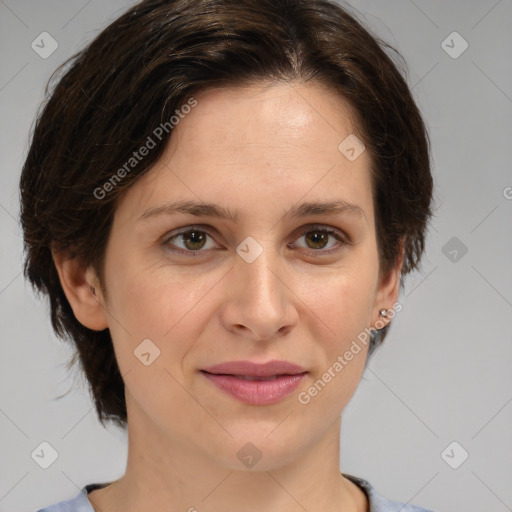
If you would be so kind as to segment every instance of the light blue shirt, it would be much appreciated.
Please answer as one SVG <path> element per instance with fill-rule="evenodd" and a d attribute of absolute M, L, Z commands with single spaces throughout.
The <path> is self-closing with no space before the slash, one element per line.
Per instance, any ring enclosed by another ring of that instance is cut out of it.
<path fill-rule="evenodd" d="M 341 473 L 346 477 L 360 487 L 367 496 L 369 503 L 369 512 L 434 512 L 434 511 L 422 508 L 417 506 L 389 500 L 379 495 L 371 484 L 367 481 L 361 478 Z M 88 492 L 105 487 L 110 483 L 104 483 L 102 484 L 90 484 L 85 486 L 76 497 L 70 500 L 64 501 L 58 503 L 37 511 L 38 512 L 95 512 L 90 502 L 87 497 Z"/>

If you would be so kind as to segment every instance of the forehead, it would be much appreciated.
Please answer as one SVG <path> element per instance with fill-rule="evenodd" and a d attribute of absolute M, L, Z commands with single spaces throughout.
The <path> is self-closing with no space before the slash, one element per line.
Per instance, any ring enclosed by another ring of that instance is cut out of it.
<path fill-rule="evenodd" d="M 200 112 L 199 116 L 197 109 L 188 116 L 188 122 L 182 122 L 178 136 L 185 136 L 188 129 L 194 129 L 194 136 L 188 141 L 191 148 L 204 150 L 204 144 L 215 143 L 215 149 L 232 148 L 231 143 L 243 143 L 247 145 L 263 143 L 282 147 L 298 144 L 302 146 L 314 146 L 321 141 L 324 146 L 332 142 L 337 146 L 336 142 L 343 133 L 353 133 L 356 129 L 357 113 L 343 97 L 317 82 L 307 84 L 288 82 L 284 83 L 271 83 L 240 87 L 205 90 L 196 97 Z"/>
<path fill-rule="evenodd" d="M 234 201 L 249 208 L 251 200 L 283 201 L 286 196 L 292 204 L 308 194 L 304 199 L 342 199 L 363 202 L 366 213 L 371 215 L 371 188 L 369 176 L 370 157 L 364 152 L 354 161 L 349 161 L 340 151 L 339 144 L 356 131 L 357 113 L 339 94 L 319 84 L 279 83 L 258 85 L 248 87 L 211 89 L 194 95 L 198 105 L 182 117 L 174 129 L 164 153 L 154 167 L 128 190 L 123 201 L 130 201 L 130 210 L 134 216 L 149 206 L 172 199 L 190 199 L 216 203 L 222 198 L 231 208 Z"/>

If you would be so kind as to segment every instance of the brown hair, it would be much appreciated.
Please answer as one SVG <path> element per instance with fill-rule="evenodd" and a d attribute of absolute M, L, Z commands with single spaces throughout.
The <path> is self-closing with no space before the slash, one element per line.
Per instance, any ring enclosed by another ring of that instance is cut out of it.
<path fill-rule="evenodd" d="M 268 81 L 300 81 L 304 83 L 314 80 L 336 91 L 352 105 L 358 114 L 358 134 L 370 155 L 380 272 L 396 266 L 401 242 L 405 245 L 400 287 L 406 274 L 417 267 L 424 250 L 427 223 L 430 218 L 433 182 L 430 170 L 430 145 L 425 125 L 405 80 L 386 50 L 397 51 L 371 34 L 355 16 L 331 0 L 148 0 L 138 3 L 100 33 L 92 42 L 57 69 L 46 87 L 46 100 L 34 126 L 31 143 L 20 179 L 21 218 L 25 245 L 24 275 L 39 292 L 49 295 L 52 325 L 59 338 L 70 337 L 77 349 L 68 365 L 68 370 L 78 359 L 87 378 L 100 422 L 111 421 L 125 428 L 127 416 L 123 381 L 116 361 L 109 330 L 93 331 L 78 322 L 62 289 L 50 249 L 63 250 L 86 266 L 93 265 L 102 284 L 104 254 L 117 201 L 160 157 L 173 129 L 165 130 L 152 150 L 125 173 L 118 172 L 159 126 L 169 126 L 169 119 L 199 91 L 214 87 L 245 85 Z M 388 326 L 372 334 L 369 355 L 386 337 Z M 48 89 L 62 70 L 62 75 L 50 94 Z M 123 178 L 112 182 L 115 173 Z"/>

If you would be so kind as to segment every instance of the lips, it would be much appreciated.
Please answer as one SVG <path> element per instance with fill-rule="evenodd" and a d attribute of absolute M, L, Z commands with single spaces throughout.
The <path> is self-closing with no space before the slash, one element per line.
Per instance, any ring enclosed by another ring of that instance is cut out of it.
<path fill-rule="evenodd" d="M 253 405 L 268 405 L 276 402 L 290 395 L 299 385 L 308 372 L 303 368 L 290 362 L 274 360 L 264 364 L 260 364 L 248 361 L 236 361 L 224 363 L 200 370 L 204 376 L 218 388 L 242 402 Z"/>
<path fill-rule="evenodd" d="M 250 361 L 235 361 L 227 362 L 204 368 L 203 371 L 213 374 L 218 374 L 240 376 L 246 377 L 261 378 L 273 377 L 283 375 L 296 375 L 307 372 L 301 366 L 285 361 L 273 360 L 263 364 Z"/>

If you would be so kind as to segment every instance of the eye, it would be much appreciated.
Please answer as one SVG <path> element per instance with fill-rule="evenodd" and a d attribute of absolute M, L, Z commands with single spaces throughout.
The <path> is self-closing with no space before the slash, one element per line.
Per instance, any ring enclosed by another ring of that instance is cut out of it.
<path fill-rule="evenodd" d="M 304 227 L 299 238 L 305 237 L 306 244 L 306 248 L 310 254 L 317 255 L 320 253 L 330 253 L 335 251 L 342 246 L 350 244 L 350 241 L 337 229 L 325 226 L 311 225 Z M 328 243 L 330 236 L 339 242 L 334 244 L 334 249 L 332 249 L 333 245 L 327 250 L 324 250 Z"/>
<path fill-rule="evenodd" d="M 172 252 L 181 254 L 185 254 L 189 256 L 196 256 L 204 248 L 209 249 L 216 248 L 215 244 L 209 247 L 207 245 L 207 238 L 213 238 L 208 232 L 202 229 L 191 226 L 185 230 L 168 237 L 164 240 L 163 245 L 168 246 L 168 249 Z M 170 242 L 180 238 L 183 243 L 184 247 L 176 246 L 176 244 Z"/>
<path fill-rule="evenodd" d="M 197 226 L 188 226 L 187 229 L 172 234 L 164 239 L 163 244 L 170 251 L 174 253 L 190 256 L 198 256 L 200 252 L 204 252 L 208 249 L 220 248 L 213 242 L 208 246 L 208 238 L 213 239 L 212 235 L 205 228 Z M 342 246 L 351 244 L 348 238 L 340 231 L 332 227 L 315 225 L 304 226 L 301 232 L 299 238 L 305 237 L 306 243 L 306 252 L 315 255 L 334 252 Z M 336 239 L 338 243 L 326 250 L 325 250 L 330 238 Z M 181 241 L 183 245 L 181 246 L 176 243 L 176 240 Z M 294 244 L 288 244 L 288 247 L 294 248 Z"/>

